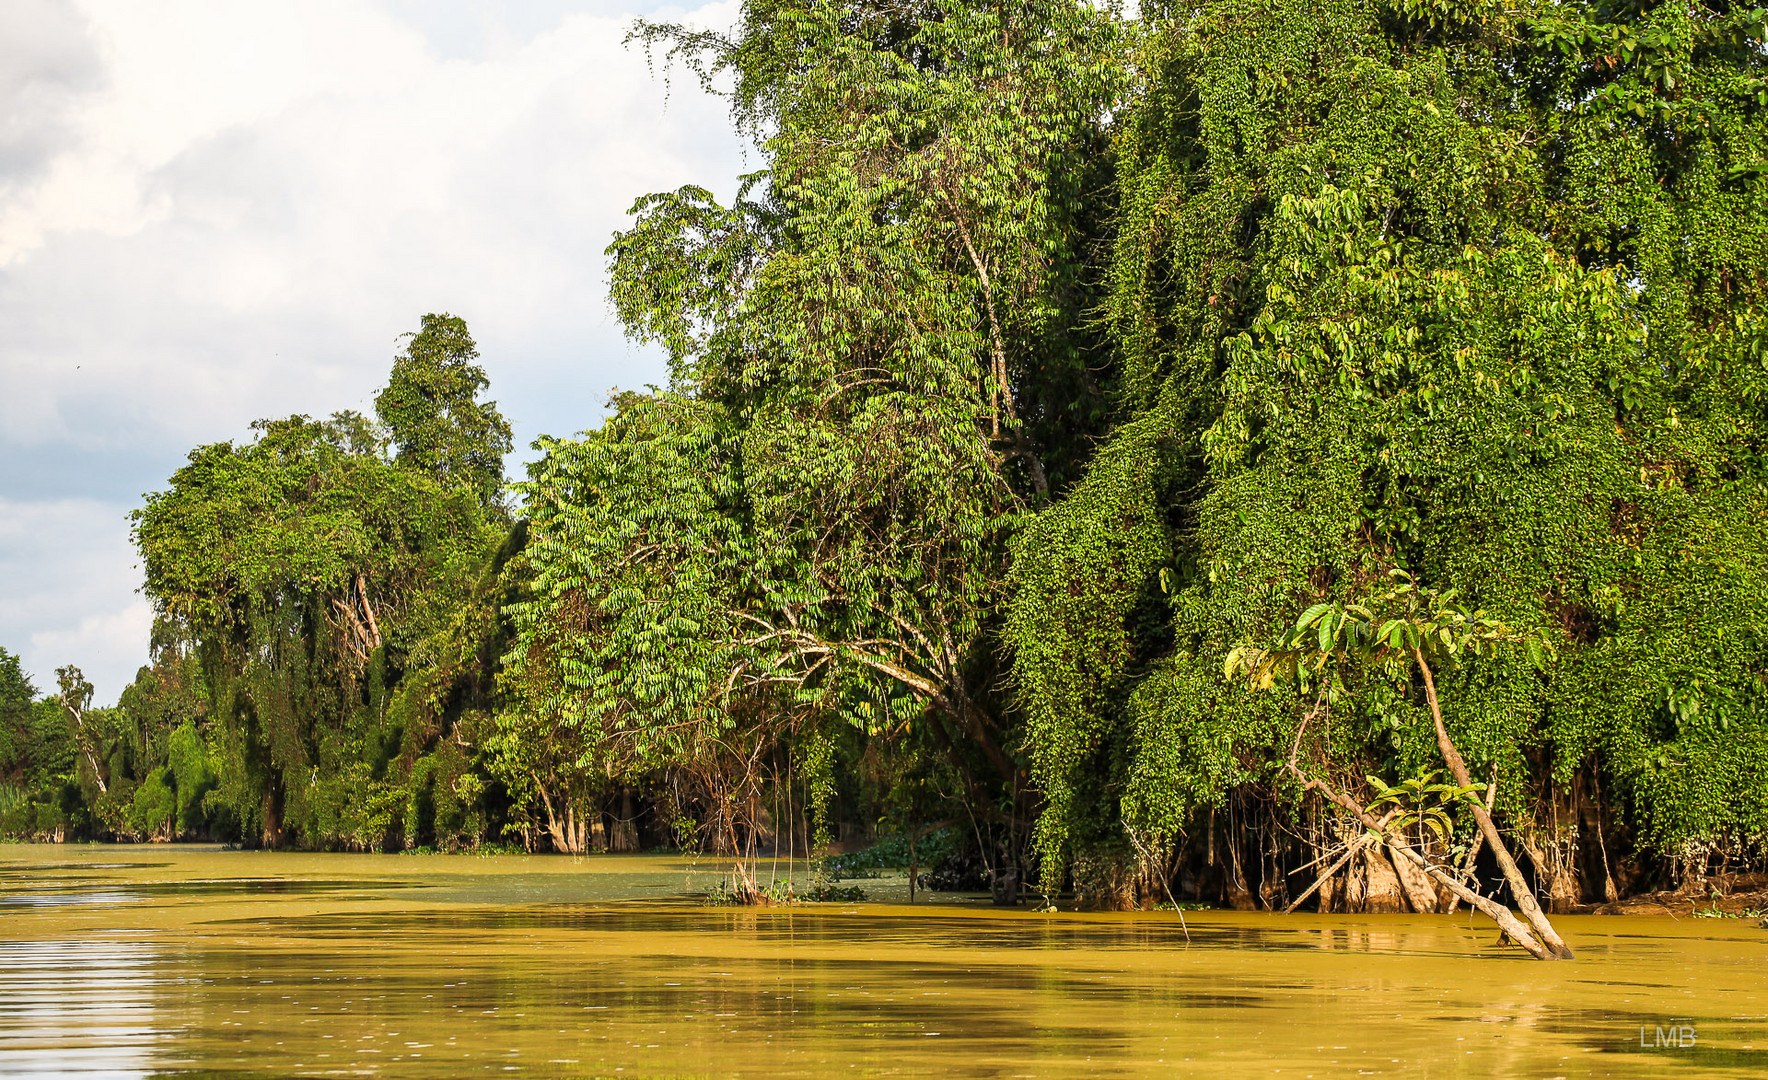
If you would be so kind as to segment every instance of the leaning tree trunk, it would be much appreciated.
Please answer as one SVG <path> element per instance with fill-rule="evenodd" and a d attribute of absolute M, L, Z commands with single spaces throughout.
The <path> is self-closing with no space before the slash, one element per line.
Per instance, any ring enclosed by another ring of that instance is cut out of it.
<path fill-rule="evenodd" d="M 1573 952 L 1553 928 L 1497 830 L 1490 814 L 1483 805 L 1475 803 L 1472 810 L 1481 835 L 1490 848 L 1523 915 L 1555 958 L 1573 958 Z M 1431 670 L 1420 650 L 1414 649 L 1414 656 L 1424 677 L 1427 700 L 1432 716 L 1439 749 L 1456 783 L 1464 787 L 1471 786 L 1468 769 L 1446 730 Z"/>
<path fill-rule="evenodd" d="M 1539 960 L 1555 959 L 1557 955 L 1503 905 L 1472 890 L 1447 871 L 1413 849 L 1402 840 L 1390 837 L 1390 850 L 1397 857 L 1410 863 L 1459 899 L 1491 918 L 1510 939 Z M 1308 777 L 1300 770 L 1292 755 L 1287 767 L 1303 784 L 1305 790 L 1319 790 L 1374 834 L 1385 832 L 1385 822 L 1377 819 L 1347 794 L 1337 791 L 1324 781 Z M 1337 865 L 1347 863 L 1356 852 L 1360 840 L 1351 840 L 1353 847 Z M 1335 866 L 1324 873 L 1317 885 L 1326 880 L 1339 869 Z M 1348 878 L 1354 886 L 1359 876 L 1353 873 Z M 1290 909 L 1307 897 L 1305 892 Z"/>

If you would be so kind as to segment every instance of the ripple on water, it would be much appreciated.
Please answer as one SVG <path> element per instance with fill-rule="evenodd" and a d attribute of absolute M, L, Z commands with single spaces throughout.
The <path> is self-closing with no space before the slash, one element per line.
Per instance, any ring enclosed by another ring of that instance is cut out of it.
<path fill-rule="evenodd" d="M 134 1078 L 151 1074 L 158 1051 L 173 1032 L 155 1023 L 155 998 L 167 980 L 160 976 L 164 950 L 149 942 L 92 939 L 13 942 L 0 941 L 0 1075 Z"/>
<path fill-rule="evenodd" d="M 119 905 L 139 902 L 142 898 L 139 894 L 119 891 L 97 891 L 85 892 L 47 891 L 37 893 L 28 893 L 0 896 L 0 907 L 29 907 L 33 908 L 99 905 Z"/>
<path fill-rule="evenodd" d="M 1768 993 L 1761 975 L 1768 938 L 1755 928 L 1662 920 L 1568 919 L 1563 928 L 1581 955 L 1576 963 L 1540 965 L 1498 946 L 1479 920 L 1195 912 L 1186 931 L 1170 913 L 1043 916 L 945 904 L 733 910 L 657 899 L 685 888 L 682 861 L 663 858 L 483 859 L 144 850 L 170 864 L 129 863 L 113 848 L 99 862 L 31 863 L 32 850 L 0 851 L 0 900 L 26 898 L 1 912 L 0 935 L 38 940 L 0 945 L 0 1076 L 348 1075 L 424 1080 L 518 1069 L 529 1075 L 730 1076 L 767 1080 L 835 1075 L 972 1077 L 1379 1076 L 1761 1077 Z"/>

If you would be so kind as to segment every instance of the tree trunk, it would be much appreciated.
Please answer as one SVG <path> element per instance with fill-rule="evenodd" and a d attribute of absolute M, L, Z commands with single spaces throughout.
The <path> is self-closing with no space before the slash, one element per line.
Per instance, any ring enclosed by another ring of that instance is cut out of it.
<path fill-rule="evenodd" d="M 275 849 L 281 846 L 283 837 L 282 820 L 283 799 L 280 779 L 273 775 L 271 783 L 267 786 L 263 801 L 263 818 L 262 843 L 265 848 Z"/>
<path fill-rule="evenodd" d="M 1593 759 L 1592 766 L 1592 802 L 1591 811 L 1596 833 L 1596 840 L 1602 866 L 1604 903 L 1614 903 L 1620 898 L 1613 875 L 1602 821 L 1603 809 L 1600 792 L 1599 779 L 1599 766 Z"/>
<path fill-rule="evenodd" d="M 108 785 L 106 775 L 106 770 L 102 768 L 99 760 L 93 751 L 82 738 L 80 742 L 81 749 L 93 772 L 94 778 L 101 794 L 108 794 Z"/>
<path fill-rule="evenodd" d="M 1224 840 L 1227 853 L 1227 876 L 1226 887 L 1228 903 L 1235 910 L 1248 911 L 1257 909 L 1257 904 L 1245 881 L 1241 864 L 1241 839 L 1235 827 L 1236 818 L 1231 805 L 1225 830 Z"/>
<path fill-rule="evenodd" d="M 1485 914 L 1498 924 L 1505 935 L 1538 959 L 1546 960 L 1558 957 L 1540 941 L 1504 906 L 1469 889 L 1439 867 L 1434 866 L 1425 858 L 1406 846 L 1396 845 L 1393 849 L 1397 855 L 1410 861 L 1435 880 L 1449 889 L 1460 899 Z"/>
<path fill-rule="evenodd" d="M 732 891 L 732 898 L 735 903 L 750 906 L 759 906 L 767 903 L 767 895 L 759 889 L 754 876 L 751 861 L 740 854 L 731 869 Z"/>
<path fill-rule="evenodd" d="M 1279 910 L 1287 901 L 1287 886 L 1282 867 L 1281 846 L 1276 838 L 1280 835 L 1276 821 L 1274 805 L 1267 803 L 1266 817 L 1269 828 L 1259 832 L 1260 873 L 1259 898 L 1266 910 Z"/>
<path fill-rule="evenodd" d="M 1537 879 L 1546 889 L 1548 900 L 1548 910 L 1555 914 L 1574 913 L 1580 902 L 1580 895 L 1575 877 L 1568 870 L 1552 838 L 1543 842 L 1537 837 L 1530 837 L 1528 829 L 1517 833 L 1518 841 L 1529 857 L 1537 875 Z"/>
<path fill-rule="evenodd" d="M 1412 862 L 1457 897 L 1493 919 L 1510 939 L 1538 959 L 1553 959 L 1556 955 L 1544 944 L 1504 906 L 1469 889 L 1445 870 L 1437 866 L 1402 842 L 1394 842 L 1391 848 L 1398 856 Z M 1306 776 L 1297 765 L 1293 751 L 1287 767 L 1303 783 L 1305 790 L 1320 790 L 1334 803 L 1345 810 L 1368 830 L 1381 833 L 1384 825 L 1347 794 L 1335 790 L 1326 782 Z M 1358 878 L 1353 874 L 1350 881 L 1355 882 Z M 1300 732 L 1296 739 L 1299 746 Z"/>
<path fill-rule="evenodd" d="M 1540 937 L 1551 954 L 1559 958 L 1573 958 L 1573 952 L 1557 933 L 1540 907 L 1515 861 L 1500 836 L 1490 815 L 1482 805 L 1474 804 L 1471 810 L 1487 845 L 1491 848 L 1523 916 Z M 1432 673 L 1420 650 L 1414 649 L 1413 654 L 1422 672 L 1439 749 L 1457 784 L 1464 787 L 1472 785 L 1465 762 L 1450 738 L 1442 715 Z"/>
<path fill-rule="evenodd" d="M 567 800 L 563 819 L 558 815 L 549 794 L 537 774 L 531 774 L 542 797 L 547 817 L 546 828 L 555 852 L 575 855 L 582 854 L 581 842 L 575 825 L 573 809 Z"/>
<path fill-rule="evenodd" d="M 1339 904 L 1338 911 L 1345 913 L 1364 913 L 1367 909 L 1367 888 L 1366 875 L 1362 872 L 1361 859 L 1354 857 L 1347 866 L 1343 879 L 1343 890 L 1338 898 Z"/>
<path fill-rule="evenodd" d="M 1413 911 L 1422 914 L 1434 914 L 1439 910 L 1437 894 L 1428 875 L 1393 849 L 1394 844 L 1390 840 L 1389 849 L 1396 874 L 1407 901 Z"/>
<path fill-rule="evenodd" d="M 1395 870 L 1378 846 L 1371 844 L 1362 849 L 1360 862 L 1364 878 L 1364 911 L 1376 914 L 1402 913 L 1408 910 L 1402 894 L 1400 880 Z"/>
<path fill-rule="evenodd" d="M 1477 831 L 1463 861 L 1460 873 L 1462 879 L 1471 880 L 1479 853 L 1484 843 L 1484 834 Z M 1459 897 L 1445 889 L 1441 889 L 1441 895 L 1445 898 L 1442 909 L 1446 914 L 1454 914 L 1461 901 Z M 1496 794 L 1496 778 L 1489 781 L 1483 805 L 1489 813 L 1494 803 Z"/>
<path fill-rule="evenodd" d="M 610 850 L 614 852 L 635 852 L 639 850 L 639 839 L 636 824 L 636 815 L 633 809 L 631 789 L 622 788 L 620 798 L 620 811 L 613 823 L 610 839 Z"/>
<path fill-rule="evenodd" d="M 1291 913 L 1312 894 L 1319 892 L 1318 910 L 1321 914 L 1333 912 L 1333 904 L 1338 892 L 1336 882 L 1339 871 L 1354 858 L 1360 845 L 1360 840 L 1350 841 L 1346 851 L 1316 877 L 1314 883 L 1284 909 L 1284 914 Z M 1329 852 L 1317 856 L 1314 865 L 1318 865 L 1330 856 Z"/>

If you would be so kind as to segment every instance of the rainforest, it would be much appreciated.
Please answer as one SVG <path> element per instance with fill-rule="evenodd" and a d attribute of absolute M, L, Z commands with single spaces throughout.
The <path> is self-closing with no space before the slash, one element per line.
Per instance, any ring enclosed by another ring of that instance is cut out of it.
<path fill-rule="evenodd" d="M 699 852 L 729 869 L 719 895 L 735 905 L 837 897 L 866 859 L 909 867 L 911 887 L 991 891 L 999 904 L 1432 913 L 1479 906 L 1538 957 L 1569 954 L 1546 919 L 1641 899 L 1768 890 L 1768 11 L 1722 0 L 1146 0 L 1134 14 L 1081 0 L 747 0 L 729 33 L 639 21 L 628 38 L 663 70 L 719 89 L 759 166 L 727 201 L 702 186 L 640 194 L 608 250 L 613 311 L 631 338 L 667 353 L 668 385 L 614 392 L 599 427 L 536 442 L 522 471 L 466 320 L 416 312 L 369 414 L 240 418 L 238 439 L 199 447 L 131 517 L 154 625 L 150 662 L 108 708 L 72 662 L 41 687 L 0 650 L 0 832 L 20 840 L 209 841 L 319 851 Z M 763 859 L 816 859 L 813 885 L 774 887 Z"/>

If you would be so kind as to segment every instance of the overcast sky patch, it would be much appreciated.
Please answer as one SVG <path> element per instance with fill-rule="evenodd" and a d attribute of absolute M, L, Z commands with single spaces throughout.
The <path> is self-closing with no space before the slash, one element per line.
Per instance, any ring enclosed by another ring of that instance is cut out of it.
<path fill-rule="evenodd" d="M 568 434 L 598 424 L 608 389 L 663 381 L 661 357 L 625 343 L 607 307 L 604 249 L 637 195 L 697 182 L 727 195 L 746 166 L 723 103 L 680 76 L 669 89 L 622 40 L 636 13 L 728 26 L 733 2 L 683 10 L 626 3 L 320 0 L 242 5 L 151 0 L 6 0 L 6 33 L 0 36 L 0 507 L 0 645 L 21 655 L 42 689 L 60 664 L 78 663 L 109 702 L 146 659 L 150 613 L 141 595 L 125 516 L 201 443 L 246 437 L 255 417 L 368 408 L 404 333 L 427 311 L 449 311 L 469 320 L 497 397 L 524 447 L 538 433 Z"/>

